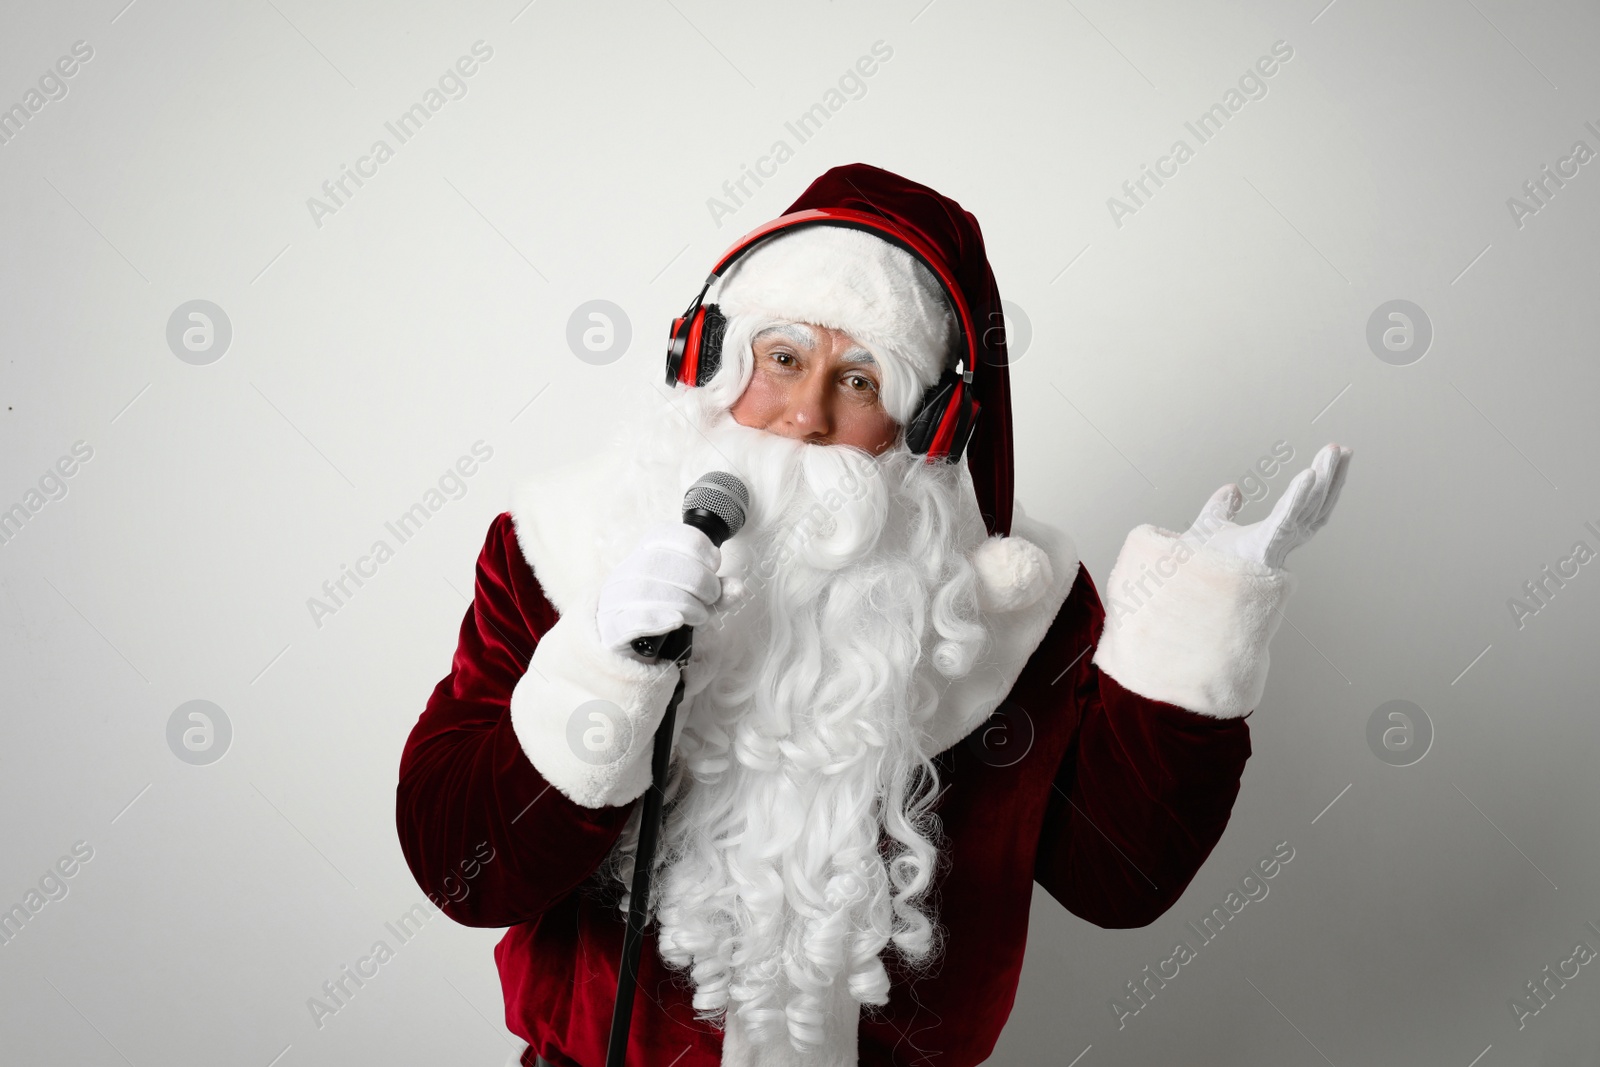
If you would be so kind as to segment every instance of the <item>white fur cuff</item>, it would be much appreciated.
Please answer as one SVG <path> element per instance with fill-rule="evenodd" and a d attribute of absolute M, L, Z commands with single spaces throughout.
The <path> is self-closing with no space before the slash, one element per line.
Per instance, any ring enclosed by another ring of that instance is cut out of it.
<path fill-rule="evenodd" d="M 1269 666 L 1268 645 L 1282 618 L 1278 611 L 1295 589 L 1296 577 L 1286 570 L 1248 561 L 1210 546 L 1194 550 L 1179 540 L 1179 534 L 1146 523 L 1130 532 L 1102 592 L 1107 622 L 1093 661 L 1125 688 L 1148 699 L 1170 703 L 1203 715 L 1220 718 L 1240 717 L 1257 706 L 1264 690 Z"/>
<path fill-rule="evenodd" d="M 624 805 L 641 796 L 650 783 L 654 732 L 677 681 L 678 671 L 674 664 L 647 664 L 603 648 L 582 613 L 563 617 L 538 641 L 529 668 L 512 692 L 511 711 L 513 729 L 526 755 L 543 777 L 574 802 L 589 808 Z"/>

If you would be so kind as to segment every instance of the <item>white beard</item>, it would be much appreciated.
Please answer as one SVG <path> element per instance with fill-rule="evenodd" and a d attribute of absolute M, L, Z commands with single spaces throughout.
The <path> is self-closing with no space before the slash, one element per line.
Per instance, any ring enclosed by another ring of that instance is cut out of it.
<path fill-rule="evenodd" d="M 829 1050 L 854 1049 L 857 1006 L 887 1004 L 890 981 L 879 954 L 891 944 L 909 964 L 928 964 L 938 953 L 938 928 L 923 899 L 936 871 L 938 822 L 930 810 L 939 785 L 925 729 L 947 680 L 967 673 L 990 637 L 976 603 L 976 575 L 966 554 L 986 537 L 975 507 L 959 507 L 960 493 L 972 494 L 963 465 L 929 464 L 898 446 L 876 458 L 849 447 L 809 445 L 740 426 L 693 390 L 643 436 L 617 507 L 661 511 L 664 492 L 681 491 L 708 470 L 727 469 L 744 479 L 752 496 L 749 522 L 723 549 L 724 600 L 695 636 L 652 893 L 661 956 L 692 977 L 694 1006 L 703 1018 L 723 1021 L 751 1047 L 830 1063 Z M 635 818 L 614 850 L 612 872 L 628 885 L 637 836 Z"/>

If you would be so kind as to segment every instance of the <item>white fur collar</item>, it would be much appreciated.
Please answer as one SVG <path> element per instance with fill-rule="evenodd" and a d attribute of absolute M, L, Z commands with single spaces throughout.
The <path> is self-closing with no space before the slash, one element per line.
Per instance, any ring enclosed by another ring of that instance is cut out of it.
<path fill-rule="evenodd" d="M 993 637 L 989 650 L 966 676 L 949 683 L 932 724 L 930 756 L 944 751 L 963 739 L 1000 705 L 1044 635 L 1076 579 L 1079 561 L 1075 544 L 1065 531 L 1028 519 L 1018 505 L 1011 539 L 990 538 L 971 554 L 984 583 L 982 601 Z M 593 499 L 595 485 L 613 484 L 613 464 L 624 461 L 616 450 L 603 450 L 601 454 L 564 468 L 548 470 L 523 480 L 514 490 L 511 511 L 520 547 L 551 604 L 562 614 L 594 604 L 597 590 L 617 560 L 607 558 L 602 536 L 594 510 L 570 506 L 573 502 Z M 634 516 L 640 535 L 650 524 L 674 518 L 672 514 Z"/>

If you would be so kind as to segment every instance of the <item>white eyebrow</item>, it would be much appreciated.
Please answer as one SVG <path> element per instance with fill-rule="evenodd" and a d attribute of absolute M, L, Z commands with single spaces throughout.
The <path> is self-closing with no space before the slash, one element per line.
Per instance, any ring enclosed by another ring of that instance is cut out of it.
<path fill-rule="evenodd" d="M 841 362 L 852 362 L 876 365 L 876 360 L 869 351 L 861 347 L 854 347 L 841 357 Z"/>
<path fill-rule="evenodd" d="M 796 344 L 807 349 L 814 349 L 816 345 L 816 336 L 809 326 L 802 323 L 784 323 L 769 327 L 763 330 L 757 335 L 758 339 L 772 333 L 777 333 L 787 338 Z"/>

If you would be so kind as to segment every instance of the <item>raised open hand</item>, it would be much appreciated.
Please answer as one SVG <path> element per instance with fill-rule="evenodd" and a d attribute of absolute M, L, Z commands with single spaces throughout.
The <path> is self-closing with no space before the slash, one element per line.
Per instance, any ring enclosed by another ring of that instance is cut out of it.
<path fill-rule="evenodd" d="M 1289 552 L 1308 541 L 1328 520 L 1342 488 L 1352 450 L 1331 442 L 1318 451 L 1311 465 L 1293 478 L 1267 518 L 1244 526 L 1231 522 L 1244 500 L 1237 484 L 1224 485 L 1213 494 L 1192 526 L 1180 538 L 1193 549 L 1208 545 L 1247 560 L 1281 568 Z"/>

